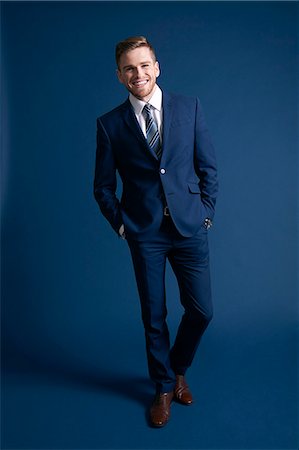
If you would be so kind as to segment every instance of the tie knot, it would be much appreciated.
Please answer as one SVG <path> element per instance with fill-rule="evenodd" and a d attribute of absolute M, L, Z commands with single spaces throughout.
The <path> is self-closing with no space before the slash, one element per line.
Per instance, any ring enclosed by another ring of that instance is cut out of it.
<path fill-rule="evenodd" d="M 151 105 L 147 103 L 144 105 L 143 111 L 145 111 L 145 113 L 151 115 Z"/>

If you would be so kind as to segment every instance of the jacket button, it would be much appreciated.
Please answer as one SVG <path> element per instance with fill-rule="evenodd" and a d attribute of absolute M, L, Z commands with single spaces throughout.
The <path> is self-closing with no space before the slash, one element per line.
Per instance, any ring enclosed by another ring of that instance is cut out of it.
<path fill-rule="evenodd" d="M 165 174 L 166 172 L 167 171 L 163 168 L 161 168 L 160 171 L 161 174 Z"/>

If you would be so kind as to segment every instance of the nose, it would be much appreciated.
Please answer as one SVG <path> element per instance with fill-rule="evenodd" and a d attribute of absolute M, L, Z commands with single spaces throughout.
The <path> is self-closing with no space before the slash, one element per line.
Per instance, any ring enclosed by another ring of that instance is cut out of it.
<path fill-rule="evenodd" d="M 136 67 L 135 75 L 139 78 L 141 78 L 143 74 L 143 71 L 141 67 Z"/>

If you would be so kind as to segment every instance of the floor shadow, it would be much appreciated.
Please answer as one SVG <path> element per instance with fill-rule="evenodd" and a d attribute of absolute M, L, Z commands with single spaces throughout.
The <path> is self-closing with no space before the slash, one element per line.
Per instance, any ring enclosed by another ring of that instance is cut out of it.
<path fill-rule="evenodd" d="M 91 390 L 97 395 L 106 394 L 110 392 L 119 396 L 139 403 L 147 407 L 152 398 L 154 391 L 153 385 L 148 378 L 136 375 L 132 373 L 121 374 L 114 371 L 109 372 L 100 368 L 83 368 L 69 364 L 53 363 L 42 364 L 36 361 L 19 362 L 9 363 L 3 365 L 3 370 L 4 378 L 12 375 L 16 376 L 20 375 L 23 381 L 41 382 L 47 385 L 52 384 L 62 385 L 68 387 L 72 387 L 76 389 Z"/>

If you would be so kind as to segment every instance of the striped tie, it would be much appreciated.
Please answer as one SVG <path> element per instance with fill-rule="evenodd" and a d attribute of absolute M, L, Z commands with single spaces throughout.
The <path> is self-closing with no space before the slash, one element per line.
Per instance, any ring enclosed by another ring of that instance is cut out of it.
<path fill-rule="evenodd" d="M 148 144 L 149 145 L 151 149 L 153 149 L 159 159 L 161 156 L 162 150 L 160 140 L 158 128 L 151 111 L 151 107 L 149 104 L 145 104 L 144 108 L 143 109 L 146 125 L 146 137 Z"/>

